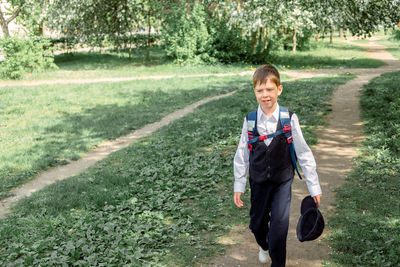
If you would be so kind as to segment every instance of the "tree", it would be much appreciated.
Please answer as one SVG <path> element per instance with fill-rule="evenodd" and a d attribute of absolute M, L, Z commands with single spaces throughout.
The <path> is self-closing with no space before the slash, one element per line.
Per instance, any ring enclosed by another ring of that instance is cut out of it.
<path fill-rule="evenodd" d="M 372 1 L 366 0 L 350 0 L 343 2 L 343 6 L 348 10 L 347 14 L 345 18 L 344 24 L 348 26 L 353 35 L 361 36 L 365 36 L 369 35 L 373 32 L 377 31 L 379 26 L 383 26 L 387 28 L 395 26 L 399 22 L 400 18 L 400 0 L 376 0 Z"/>
<path fill-rule="evenodd" d="M 308 38 L 307 33 L 311 31 L 315 26 L 312 20 L 312 16 L 311 12 L 304 8 L 304 1 L 300 0 L 281 1 L 277 0 L 250 0 L 248 1 L 231 1 L 227 6 L 231 11 L 231 17 L 229 22 L 230 26 L 238 26 L 242 28 L 245 34 L 252 36 L 256 42 L 258 37 L 262 34 L 266 37 L 268 33 L 276 43 L 280 43 L 287 48 L 291 48 L 294 53 L 297 48 L 297 41 L 299 37 L 304 38 Z M 264 42 L 267 42 L 267 38 L 258 38 L 259 40 L 264 39 Z"/>
<path fill-rule="evenodd" d="M 1 1 L 1 4 L 5 9 L 4 13 L 0 7 L 0 23 L 2 30 L 4 36 L 10 36 L 8 25 L 20 14 L 23 8 L 29 4 L 29 1 L 21 0 L 16 0 L 12 1 Z M 8 3 L 10 6 L 8 9 L 6 6 Z M 8 16 L 10 17 L 6 17 L 6 15 Z"/>
<path fill-rule="evenodd" d="M 155 22 L 156 18 L 154 10 L 157 10 L 156 5 L 159 1 L 153 0 L 72 0 L 68 1 L 60 0 L 53 0 L 49 9 L 49 25 L 63 34 L 69 39 L 77 43 L 84 43 L 93 46 L 102 46 L 104 41 L 108 41 L 118 47 L 131 43 L 135 40 L 134 35 L 140 31 L 144 31 Z"/>

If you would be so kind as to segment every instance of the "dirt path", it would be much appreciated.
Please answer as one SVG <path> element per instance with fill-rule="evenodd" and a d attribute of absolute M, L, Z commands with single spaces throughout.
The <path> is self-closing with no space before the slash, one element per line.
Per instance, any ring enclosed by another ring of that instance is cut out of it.
<path fill-rule="evenodd" d="M 292 71 L 282 72 L 293 77 L 289 80 L 312 77 L 323 75 L 350 72 L 359 76 L 338 89 L 332 101 L 333 110 L 329 117 L 329 125 L 319 135 L 320 143 L 312 149 L 317 160 L 321 183 L 324 193 L 322 212 L 326 215 L 332 207 L 328 204 L 334 202 L 333 188 L 341 184 L 351 167 L 351 161 L 356 152 L 355 144 L 360 138 L 360 125 L 357 94 L 363 84 L 384 72 L 398 70 L 400 69 L 399 62 L 386 52 L 382 46 L 371 43 L 367 46 L 370 57 L 383 60 L 389 65 L 376 69 L 351 69 L 300 71 Z M 198 106 L 215 99 L 228 96 L 235 92 L 204 99 L 185 108 L 174 112 L 165 117 L 161 121 L 150 124 L 130 134 L 100 145 L 94 150 L 89 152 L 85 157 L 68 165 L 56 167 L 44 172 L 31 181 L 10 192 L 15 196 L 0 201 L 0 219 L 10 212 L 10 207 L 18 200 L 33 193 L 58 180 L 64 179 L 83 171 L 113 152 L 126 147 L 139 138 L 145 137 L 160 128 L 194 110 Z M 295 227 L 299 213 L 299 201 L 308 193 L 305 184 L 296 179 L 293 188 L 293 197 L 291 213 L 292 220 L 290 225 L 288 241 L 288 266 L 320 266 L 321 260 L 328 259 L 328 247 L 320 242 L 299 243 L 295 237 Z M 213 259 L 210 266 L 259 266 L 257 258 L 258 249 L 253 237 L 248 229 L 247 225 L 239 225 L 233 229 L 229 235 L 223 238 L 221 242 L 232 245 L 225 255 Z M 218 76 L 251 75 L 253 72 L 243 72 L 239 74 L 232 73 L 222 74 L 205 74 L 178 76 L 157 76 L 122 78 L 112 78 L 80 80 L 57 80 L 30 82 L 13 82 L 13 85 L 22 85 L 26 86 L 43 84 L 70 83 L 115 82 L 145 79 L 164 79 L 178 77 L 195 77 Z M 12 85 L 1 83 L 0 87 Z"/>
<path fill-rule="evenodd" d="M 237 76 L 241 76 L 252 75 L 254 71 L 245 71 L 238 73 L 221 73 L 213 74 L 209 73 L 203 74 L 181 75 L 158 75 L 150 76 L 128 77 L 104 78 L 80 79 L 70 80 L 72 79 L 52 79 L 48 80 L 16 81 L 6 81 L 0 82 L 0 87 L 21 86 L 26 86 L 26 87 L 42 85 L 67 84 L 77 84 L 100 83 L 105 83 L 103 82 L 111 83 L 128 81 L 145 80 L 156 80 L 176 78 L 185 78 L 208 77 L 218 77 Z M 283 71 L 282 74 L 286 74 L 292 77 L 290 80 L 302 78 L 308 78 L 330 74 L 336 74 L 348 72 L 356 74 L 361 73 L 369 69 L 323 69 L 321 70 L 302 70 L 304 71 L 297 70 Z"/>
<path fill-rule="evenodd" d="M 222 95 L 208 98 L 206 98 L 182 109 L 176 111 L 163 118 L 161 121 L 146 125 L 144 127 L 118 139 L 101 144 L 78 161 L 74 161 L 69 164 L 52 168 L 48 171 L 44 171 L 32 180 L 8 192 L 13 196 L 0 200 L 0 218 L 2 218 L 11 211 L 10 209 L 15 202 L 59 180 L 62 180 L 77 174 L 92 166 L 98 161 L 103 159 L 111 153 L 128 146 L 133 142 L 138 139 L 149 135 L 153 132 L 173 121 L 193 111 L 198 106 L 208 102 L 222 97 L 226 97 L 233 94 L 234 92 Z M 285 81 L 288 81 L 303 78 L 308 78 L 320 75 L 331 73 L 331 70 L 324 70 L 316 73 L 305 71 L 306 72 L 296 71 L 286 72 L 293 77 Z M 147 77 L 133 77 L 128 79 L 122 78 L 85 80 L 85 82 L 99 82 L 103 81 L 114 82 L 126 80 L 151 79 L 162 79 L 176 77 L 176 76 L 151 76 Z M 201 74 L 197 75 L 178 76 L 179 77 L 201 77 L 212 76 L 213 74 Z M 225 74 L 215 74 L 217 76 L 232 76 L 238 74 L 230 73 Z M 238 75 L 252 75 L 253 72 L 243 72 Z M 39 81 L 37 83 L 46 82 L 52 84 L 55 80 Z M 343 73 L 347 70 L 341 70 L 336 73 Z M 81 81 L 70 81 L 70 83 L 78 83 Z M 25 84 L 18 82 L 18 86 Z"/>
<path fill-rule="evenodd" d="M 79 160 L 73 162 L 67 165 L 55 167 L 47 171 L 44 171 L 34 179 L 10 191 L 13 196 L 0 200 L 0 218 L 2 218 L 11 211 L 10 209 L 15 202 L 59 180 L 62 180 L 77 174 L 92 166 L 97 162 L 103 159 L 111 153 L 126 147 L 136 140 L 149 135 L 160 128 L 184 116 L 189 113 L 193 112 L 195 108 L 206 103 L 220 98 L 227 97 L 235 93 L 235 91 L 229 93 L 203 99 L 186 107 L 175 111 L 164 117 L 160 121 L 145 125 L 145 126 L 127 135 L 118 138 L 118 139 L 100 144 L 97 148 L 91 151 Z"/>
<path fill-rule="evenodd" d="M 134 141 L 140 138 L 147 136 L 161 127 L 193 111 L 198 106 L 210 101 L 233 94 L 233 92 L 227 94 L 204 99 L 185 108 L 174 112 L 163 118 L 161 121 L 146 125 L 142 128 L 133 132 L 129 135 L 123 136 L 113 141 L 107 142 L 100 145 L 78 161 L 74 161 L 67 165 L 59 166 L 43 172 L 34 179 L 8 192 L 13 196 L 0 200 L 0 218 L 3 218 L 6 214 L 10 212 L 10 208 L 16 202 L 24 197 L 28 196 L 37 191 L 54 182 L 68 178 L 81 172 L 92 166 L 98 161 L 104 158 L 111 153 L 128 146 Z M 166 79 L 176 77 L 184 78 L 191 77 L 224 76 L 243 75 L 252 75 L 253 72 L 244 72 L 237 74 L 233 73 L 217 74 L 202 74 L 178 76 L 150 76 L 144 77 L 92 79 L 82 80 L 51 80 L 31 82 L 9 82 L 19 86 L 31 86 L 43 84 L 70 83 L 114 82 L 145 79 Z M 322 70 L 318 71 L 289 71 L 284 73 L 292 77 L 286 81 L 303 78 L 307 78 L 335 73 L 343 73 L 350 70 Z M 5 85 L 0 83 L 0 87 Z M 356 69 L 353 71 L 360 71 Z"/>
<path fill-rule="evenodd" d="M 368 50 L 368 56 L 384 61 L 387 65 L 376 69 L 365 69 L 351 72 L 359 74 L 356 78 L 338 88 L 331 101 L 333 110 L 328 117 L 328 126 L 318 133 L 319 143 L 312 148 L 317 164 L 319 177 L 323 192 L 321 211 L 326 218 L 333 208 L 331 204 L 335 201 L 333 190 L 343 183 L 352 166 L 352 160 L 356 153 L 356 145 L 361 139 L 361 127 L 358 94 L 364 84 L 385 72 L 400 70 L 400 62 L 387 52 L 383 46 L 371 42 L 365 46 Z M 322 237 L 316 241 L 301 243 L 296 239 L 296 227 L 299 216 L 300 205 L 301 201 L 308 193 L 305 183 L 296 177 L 294 181 L 287 250 L 287 266 L 322 266 L 322 261 L 329 260 L 329 247 L 322 240 L 326 235 L 326 230 Z M 219 256 L 211 260 L 210 264 L 200 264 L 204 266 L 266 266 L 258 262 L 258 246 L 247 225 L 235 226 L 228 235 L 221 238 L 221 243 L 228 245 L 225 255 Z"/>

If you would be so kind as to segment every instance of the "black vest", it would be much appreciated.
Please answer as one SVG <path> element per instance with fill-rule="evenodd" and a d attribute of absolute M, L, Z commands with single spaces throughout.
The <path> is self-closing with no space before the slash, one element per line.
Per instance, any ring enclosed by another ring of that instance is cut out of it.
<path fill-rule="evenodd" d="M 281 183 L 289 180 L 294 177 L 294 166 L 293 166 L 290 154 L 290 149 L 284 134 L 274 137 L 268 147 L 262 140 L 253 144 L 253 149 L 250 153 L 249 161 L 250 165 L 249 171 L 250 173 L 250 179 L 252 182 L 261 183 L 268 181 L 275 183 Z M 277 131 L 283 128 L 278 120 Z M 255 129 L 255 135 L 259 136 L 256 124 Z M 290 118 L 294 114 L 290 111 Z"/>

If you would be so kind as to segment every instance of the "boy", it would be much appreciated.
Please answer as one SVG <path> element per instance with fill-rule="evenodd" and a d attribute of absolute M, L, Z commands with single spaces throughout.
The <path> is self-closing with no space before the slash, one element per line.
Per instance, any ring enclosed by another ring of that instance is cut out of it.
<path fill-rule="evenodd" d="M 249 181 L 251 190 L 250 228 L 253 233 L 260 248 L 259 255 L 259 261 L 265 264 L 268 260 L 268 251 L 272 262 L 271 267 L 285 266 L 286 256 L 286 241 L 289 223 L 289 213 L 291 197 L 291 186 L 294 175 L 294 169 L 287 140 L 284 134 L 258 141 L 248 147 L 248 132 L 254 127 L 255 137 L 270 134 L 282 129 L 280 118 L 280 109 L 277 102 L 278 96 L 282 93 L 283 87 L 280 83 L 280 76 L 276 68 L 269 65 L 263 65 L 256 70 L 253 76 L 253 86 L 255 95 L 259 105 L 257 111 L 257 120 L 248 124 L 248 116 L 244 120 L 242 132 L 234 160 L 234 202 L 239 208 L 244 205 L 240 197 L 245 191 L 248 172 L 250 173 Z M 312 152 L 304 140 L 296 114 L 289 112 L 292 135 L 297 158 L 306 178 L 306 183 L 311 196 L 319 207 L 322 192 L 319 184 L 315 161 Z"/>

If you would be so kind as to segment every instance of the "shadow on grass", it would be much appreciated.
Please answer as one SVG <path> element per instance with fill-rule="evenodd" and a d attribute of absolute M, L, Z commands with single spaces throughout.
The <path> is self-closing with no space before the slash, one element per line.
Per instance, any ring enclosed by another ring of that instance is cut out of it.
<path fill-rule="evenodd" d="M 157 47 L 153 47 L 150 52 L 150 59 L 146 62 L 146 51 L 142 49 L 133 50 L 131 58 L 129 58 L 127 50 L 122 50 L 117 52 L 113 51 L 109 51 L 102 53 L 96 51 L 90 52 L 83 52 L 65 53 L 55 56 L 54 59 L 55 64 L 62 70 L 111 70 L 117 68 L 121 68 L 129 66 L 133 67 L 144 66 L 161 65 L 169 62 L 165 57 L 163 51 Z"/>

